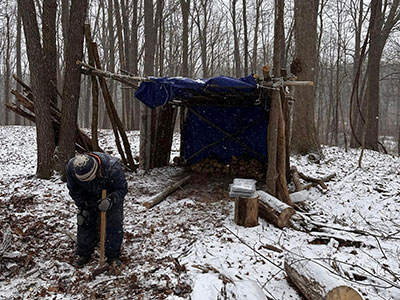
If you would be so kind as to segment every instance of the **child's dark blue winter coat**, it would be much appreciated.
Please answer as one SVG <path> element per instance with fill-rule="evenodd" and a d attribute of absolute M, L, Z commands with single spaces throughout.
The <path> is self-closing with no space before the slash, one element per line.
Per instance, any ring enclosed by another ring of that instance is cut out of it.
<path fill-rule="evenodd" d="M 80 256 L 88 256 L 93 253 L 95 244 L 97 240 L 97 221 L 99 214 L 97 203 L 101 198 L 103 189 L 107 190 L 107 197 L 111 199 L 112 205 L 107 212 L 106 242 L 105 253 L 108 258 L 112 258 L 119 257 L 123 236 L 123 204 L 124 198 L 127 193 L 127 184 L 124 171 L 117 159 L 105 153 L 93 152 L 101 159 L 101 172 L 98 171 L 96 178 L 91 181 L 81 181 L 76 178 L 73 163 L 74 158 L 69 161 L 66 168 L 67 180 L 67 185 L 70 195 L 79 209 L 78 215 L 84 211 L 85 220 L 83 224 L 78 224 L 77 253 Z"/>

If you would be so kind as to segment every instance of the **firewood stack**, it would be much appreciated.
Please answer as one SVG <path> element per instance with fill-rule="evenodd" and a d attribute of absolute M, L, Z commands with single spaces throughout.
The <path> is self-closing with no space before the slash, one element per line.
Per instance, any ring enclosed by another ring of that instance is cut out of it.
<path fill-rule="evenodd" d="M 236 177 L 251 178 L 258 180 L 262 180 L 265 175 L 265 169 L 261 162 L 255 159 L 240 159 L 232 155 L 232 160 L 230 164 L 225 164 L 221 163 L 216 159 L 212 159 L 208 158 L 203 160 L 198 163 L 191 166 L 192 170 L 198 173 L 212 174 L 217 175 L 232 175 Z"/>

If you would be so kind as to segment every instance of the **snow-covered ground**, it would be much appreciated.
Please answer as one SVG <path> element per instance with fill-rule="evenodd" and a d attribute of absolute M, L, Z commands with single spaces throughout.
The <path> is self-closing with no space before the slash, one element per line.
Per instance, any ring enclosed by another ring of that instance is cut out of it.
<path fill-rule="evenodd" d="M 160 204 L 148 210 L 142 204 L 176 179 L 182 169 L 174 167 L 155 169 L 145 174 L 127 174 L 129 189 L 125 202 L 125 234 L 122 252 L 123 267 L 119 270 L 110 270 L 97 275 L 98 255 L 84 268 L 79 270 L 74 267 L 74 234 L 76 230 L 76 209 L 63 182 L 56 176 L 49 181 L 35 178 L 36 152 L 34 127 L 0 127 L 0 299 L 166 299 L 170 300 L 265 299 L 287 300 L 302 299 L 293 285 L 288 280 L 283 267 L 286 256 L 296 249 L 296 253 L 312 253 L 331 268 L 332 278 L 339 278 L 369 300 L 400 300 L 400 158 L 368 151 L 364 155 L 362 169 L 358 168 L 359 151 L 353 150 L 346 153 L 343 149 L 324 147 L 325 156 L 317 165 L 304 157 L 292 157 L 292 163 L 305 175 L 320 177 L 336 173 L 336 177 L 327 184 L 327 191 L 313 186 L 307 201 L 308 212 L 298 212 L 294 219 L 294 228 L 279 229 L 260 219 L 258 226 L 251 228 L 238 227 L 233 221 L 233 203 L 228 195 L 229 180 L 197 175 L 186 185 Z M 114 140 L 110 131 L 101 131 L 101 147 L 118 156 L 114 146 Z M 132 131 L 129 136 L 134 154 L 138 155 L 138 134 Z M 176 141 L 173 148 L 180 149 Z"/>

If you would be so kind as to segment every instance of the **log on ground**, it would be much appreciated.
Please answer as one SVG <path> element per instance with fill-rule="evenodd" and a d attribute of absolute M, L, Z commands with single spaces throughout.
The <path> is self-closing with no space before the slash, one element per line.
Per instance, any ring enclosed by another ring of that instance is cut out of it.
<path fill-rule="evenodd" d="M 335 274 L 332 268 L 321 260 L 313 260 L 316 256 L 309 251 L 305 256 L 299 248 L 295 248 L 286 256 L 284 266 L 287 274 L 289 278 L 303 295 L 309 300 L 363 300 L 359 293 L 345 282 L 342 278 Z"/>
<path fill-rule="evenodd" d="M 189 175 L 184 178 L 168 187 L 163 191 L 159 193 L 154 196 L 148 201 L 143 204 L 148 209 L 158 204 L 163 201 L 166 197 L 188 182 L 191 179 L 192 175 Z"/>
<path fill-rule="evenodd" d="M 257 191 L 259 198 L 259 216 L 264 219 L 268 222 L 280 228 L 282 228 L 290 226 L 290 221 L 291 217 L 295 214 L 295 210 L 290 206 L 271 195 L 263 191 Z"/>

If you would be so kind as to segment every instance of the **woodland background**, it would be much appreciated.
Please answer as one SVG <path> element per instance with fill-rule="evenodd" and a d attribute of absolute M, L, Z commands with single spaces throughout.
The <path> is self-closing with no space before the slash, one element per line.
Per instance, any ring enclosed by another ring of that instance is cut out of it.
<path fill-rule="evenodd" d="M 295 22 L 295 1 L 247 0 L 96 0 L 87 2 L 88 7 L 85 22 L 91 25 L 93 40 L 97 42 L 104 69 L 114 72 L 124 71 L 137 76 L 186 76 L 194 78 L 205 78 L 221 75 L 239 77 L 254 73 L 262 74 L 261 67 L 267 63 L 271 65 L 273 60 L 274 18 L 275 8 L 284 4 L 284 41 L 280 50 L 284 53 L 283 66 L 290 70 L 290 65 L 295 57 Z M 310 8 L 310 18 L 317 18 L 317 34 L 314 44 L 317 48 L 318 58 L 313 105 L 316 129 L 320 143 L 344 146 L 358 146 L 351 133 L 351 124 L 359 133 L 366 128 L 366 137 L 373 135 L 392 153 L 400 154 L 400 95 L 400 50 L 399 1 L 327 0 L 300 1 L 318 8 L 314 17 Z M 74 2 L 69 0 L 19 1 L 3 0 L 0 5 L 0 125 L 30 125 L 30 123 L 6 109 L 4 104 L 13 100 L 9 90 L 19 88 L 12 79 L 12 73 L 29 83 L 30 75 L 27 52 L 32 45 L 27 46 L 24 34 L 21 12 L 28 11 L 28 3 L 33 3 L 39 28 L 43 27 L 39 34 L 44 41 L 46 22 L 51 18 L 49 12 L 55 14 L 55 35 L 57 48 L 53 50 L 57 63 L 49 84 L 56 84 L 60 95 L 63 90 L 67 65 L 66 57 L 68 34 Z M 138 101 L 134 101 L 133 90 L 110 80 L 109 88 L 126 129 L 131 130 L 139 129 L 140 110 Z M 79 127 L 90 127 L 91 101 L 91 84 L 89 76 L 82 76 L 78 115 Z M 153 46 L 152 67 L 145 63 L 145 30 L 150 30 L 146 40 Z M 99 128 L 111 128 L 101 100 Z M 363 127 L 362 119 L 379 120 L 377 125 Z M 373 14 L 377 17 L 375 30 L 367 37 Z M 85 11 L 86 1 L 77 1 L 76 11 Z M 373 75 L 378 78 L 378 88 L 368 81 Z M 372 56 L 378 57 L 378 67 L 372 67 Z M 353 87 L 358 76 L 358 90 L 353 94 Z M 380 146 L 370 144 L 368 148 L 383 150 Z M 357 70 L 359 60 L 362 64 L 358 75 Z M 372 96 L 371 91 L 378 93 L 378 97 Z M 364 99 L 375 98 L 374 103 Z M 42 41 L 43 50 L 47 43 Z M 297 111 L 294 105 L 293 114 Z"/>

